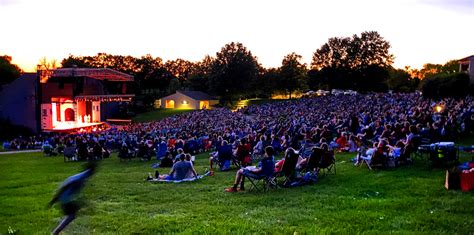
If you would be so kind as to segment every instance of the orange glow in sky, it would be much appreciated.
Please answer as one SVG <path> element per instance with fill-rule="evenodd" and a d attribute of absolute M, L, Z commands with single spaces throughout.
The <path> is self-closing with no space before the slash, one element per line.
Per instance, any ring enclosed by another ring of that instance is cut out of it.
<path fill-rule="evenodd" d="M 225 44 L 234 41 L 242 42 L 259 60 L 266 67 L 278 67 L 285 55 L 294 52 L 302 55 L 304 62 L 310 64 L 313 52 L 326 42 L 329 37 L 351 36 L 366 31 L 376 30 L 392 44 L 391 52 L 396 56 L 394 65 L 401 68 L 407 65 L 418 68 L 425 63 L 444 63 L 451 59 L 459 59 L 474 54 L 473 34 L 471 28 L 474 21 L 473 0 L 318 0 L 243 0 L 235 1 L 221 0 L 162 0 L 158 1 L 136 0 L 87 0 L 75 1 L 53 0 L 0 0 L 0 22 L 2 22 L 0 40 L 0 55 L 6 54 L 13 57 L 13 61 L 26 71 L 34 71 L 40 59 L 44 57 L 60 61 L 69 55 L 94 55 L 100 52 L 122 55 L 141 56 L 147 54 L 160 57 L 165 61 L 180 58 L 192 61 L 198 61 L 208 54 L 213 56 Z"/>

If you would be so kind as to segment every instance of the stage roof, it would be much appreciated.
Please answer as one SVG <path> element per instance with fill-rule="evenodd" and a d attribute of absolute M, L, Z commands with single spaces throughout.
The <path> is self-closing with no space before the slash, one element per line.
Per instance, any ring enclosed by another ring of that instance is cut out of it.
<path fill-rule="evenodd" d="M 38 73 L 42 82 L 46 81 L 52 77 L 88 77 L 99 80 L 118 81 L 122 81 L 126 82 L 134 80 L 133 76 L 111 69 L 107 68 L 60 68 L 53 70 L 39 70 Z"/>

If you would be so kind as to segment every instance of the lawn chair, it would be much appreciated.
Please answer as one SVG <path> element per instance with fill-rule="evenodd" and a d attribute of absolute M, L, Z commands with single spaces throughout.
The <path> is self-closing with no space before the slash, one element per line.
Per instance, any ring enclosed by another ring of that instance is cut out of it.
<path fill-rule="evenodd" d="M 233 154 L 232 155 L 231 160 L 234 165 L 235 165 L 239 170 L 241 166 L 240 162 L 237 157 Z"/>
<path fill-rule="evenodd" d="M 312 149 L 317 146 L 315 144 L 305 143 L 300 149 L 298 152 L 299 152 L 300 156 L 304 158 L 308 158 L 312 153 Z"/>
<path fill-rule="evenodd" d="M 285 161 L 280 172 L 275 173 L 275 183 L 278 177 L 285 177 L 284 181 L 279 185 L 285 186 L 289 185 L 294 180 L 296 173 L 296 168 L 298 161 L 299 155 L 293 152 L 294 153 L 287 153 L 289 154 L 285 157 Z"/>
<path fill-rule="evenodd" d="M 379 169 L 387 167 L 388 153 L 386 152 L 375 151 L 369 160 L 364 160 L 364 162 L 367 166 L 369 170 L 373 170 L 375 168 L 379 168 Z"/>
<path fill-rule="evenodd" d="M 64 155 L 64 162 L 71 161 L 76 161 L 76 150 L 74 146 L 69 146 L 64 148 L 63 157 Z"/>
<path fill-rule="evenodd" d="M 272 188 L 276 189 L 277 188 L 277 184 L 276 179 L 273 174 L 271 175 L 259 175 L 259 176 L 251 174 L 245 174 L 244 177 L 250 181 L 251 185 L 248 191 L 253 191 L 253 190 L 266 192 L 270 190 Z"/>
<path fill-rule="evenodd" d="M 423 160 L 425 155 L 429 155 L 430 151 L 430 146 L 431 140 L 428 138 L 424 138 L 418 135 L 417 135 L 413 137 L 411 141 L 413 153 L 413 159 L 418 158 L 421 160 Z"/>
<path fill-rule="evenodd" d="M 323 153 L 323 154 L 319 164 L 319 172 L 323 174 L 324 175 L 331 173 L 336 174 L 336 162 L 335 155 L 334 151 L 327 151 Z"/>
<path fill-rule="evenodd" d="M 314 147 L 316 148 L 313 148 L 312 152 L 309 157 L 307 161 L 306 168 L 305 166 L 302 170 L 302 173 L 309 172 L 313 173 L 316 172 L 319 167 L 320 162 L 324 153 L 324 151 L 320 148 Z"/>

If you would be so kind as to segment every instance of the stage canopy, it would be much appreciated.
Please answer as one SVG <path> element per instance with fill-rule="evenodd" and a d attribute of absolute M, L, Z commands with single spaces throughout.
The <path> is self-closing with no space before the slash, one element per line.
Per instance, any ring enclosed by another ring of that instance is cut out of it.
<path fill-rule="evenodd" d="M 38 73 L 40 77 L 40 81 L 44 83 L 51 77 L 88 77 L 99 80 L 116 81 L 121 81 L 125 82 L 134 81 L 133 76 L 107 68 L 60 68 L 53 70 L 39 70 Z"/>

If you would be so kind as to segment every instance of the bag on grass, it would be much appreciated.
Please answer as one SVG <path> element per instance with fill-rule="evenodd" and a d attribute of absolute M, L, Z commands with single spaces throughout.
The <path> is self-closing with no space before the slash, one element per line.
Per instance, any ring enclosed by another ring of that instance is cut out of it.
<path fill-rule="evenodd" d="M 466 192 L 472 190 L 474 190 L 474 168 L 470 170 L 465 170 L 461 172 L 460 177 L 460 186 L 462 190 L 462 191 Z"/>
<path fill-rule="evenodd" d="M 458 168 L 455 168 L 451 170 L 447 170 L 446 173 L 445 188 L 448 190 L 453 190 L 460 189 L 460 183 L 461 179 L 460 178 L 460 174 L 459 170 L 456 169 Z"/>

